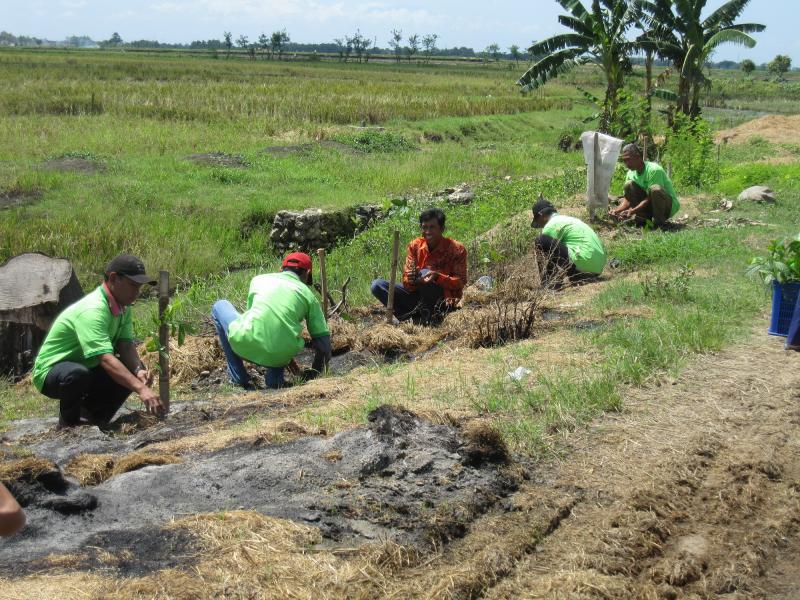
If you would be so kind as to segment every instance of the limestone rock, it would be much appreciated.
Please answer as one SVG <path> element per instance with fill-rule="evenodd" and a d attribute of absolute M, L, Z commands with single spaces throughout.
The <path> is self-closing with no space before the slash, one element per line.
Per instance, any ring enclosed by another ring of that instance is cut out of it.
<path fill-rule="evenodd" d="M 743 191 L 738 197 L 738 201 L 750 201 L 774 204 L 776 201 L 773 191 L 767 186 L 753 186 Z"/>
<path fill-rule="evenodd" d="M 448 196 L 448 202 L 451 204 L 469 204 L 475 199 L 475 194 L 466 184 L 462 184 L 454 189 Z"/>

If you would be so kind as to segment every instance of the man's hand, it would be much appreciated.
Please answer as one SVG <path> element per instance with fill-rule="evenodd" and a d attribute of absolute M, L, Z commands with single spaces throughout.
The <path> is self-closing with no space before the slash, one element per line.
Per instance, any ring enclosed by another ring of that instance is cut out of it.
<path fill-rule="evenodd" d="M 428 284 L 437 282 L 439 278 L 439 273 L 434 271 L 430 271 L 424 275 L 421 279 L 422 283 Z"/>
<path fill-rule="evenodd" d="M 164 407 L 159 397 L 151 388 L 144 384 L 143 386 L 137 393 L 145 406 L 148 413 L 155 415 L 161 415 L 164 411 Z"/>

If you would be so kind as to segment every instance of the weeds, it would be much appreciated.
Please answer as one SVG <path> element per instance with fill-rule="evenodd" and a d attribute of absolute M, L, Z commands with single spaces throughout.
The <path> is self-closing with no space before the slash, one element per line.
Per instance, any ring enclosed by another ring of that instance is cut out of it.
<path fill-rule="evenodd" d="M 691 281 L 695 274 L 693 269 L 687 265 L 683 265 L 676 275 L 666 275 L 659 272 L 652 275 L 648 274 L 640 275 L 639 280 L 642 287 L 644 298 L 662 300 L 670 299 L 685 302 L 689 300 L 690 286 Z"/>
<path fill-rule="evenodd" d="M 366 130 L 358 134 L 345 136 L 338 136 L 337 139 L 343 143 L 368 154 L 377 152 L 386 153 L 410 151 L 416 148 L 403 136 L 389 131 L 370 130 Z"/>

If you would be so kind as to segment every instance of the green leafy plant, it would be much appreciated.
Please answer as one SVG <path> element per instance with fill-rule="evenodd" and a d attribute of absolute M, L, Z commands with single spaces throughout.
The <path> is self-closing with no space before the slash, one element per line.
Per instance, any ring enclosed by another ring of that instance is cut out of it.
<path fill-rule="evenodd" d="M 691 118 L 681 113 L 676 113 L 673 130 L 668 136 L 666 144 L 666 151 L 675 168 L 674 181 L 684 186 L 701 186 L 716 181 L 719 175 L 714 159 L 714 141 L 709 124 L 701 118 Z"/>
<path fill-rule="evenodd" d="M 786 238 L 772 241 L 768 247 L 768 255 L 753 258 L 747 272 L 749 276 L 761 280 L 768 285 L 775 281 L 780 284 L 800 282 L 800 233 L 793 238 Z"/>
<path fill-rule="evenodd" d="M 151 332 L 149 337 L 145 343 L 145 347 L 148 352 L 158 352 L 168 356 L 168 348 L 161 347 L 159 343 L 159 329 L 162 324 L 168 325 L 170 337 L 177 338 L 178 346 L 182 346 L 185 341 L 186 335 L 193 333 L 194 329 L 191 325 L 180 318 L 182 303 L 182 299 L 174 299 L 167 307 L 161 319 L 157 314 L 152 314 L 151 325 Z"/>

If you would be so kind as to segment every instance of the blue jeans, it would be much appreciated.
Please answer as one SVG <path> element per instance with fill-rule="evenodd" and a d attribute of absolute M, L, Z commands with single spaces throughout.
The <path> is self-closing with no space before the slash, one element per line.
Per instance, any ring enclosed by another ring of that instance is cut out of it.
<path fill-rule="evenodd" d="M 219 300 L 212 307 L 211 314 L 219 340 L 227 361 L 227 370 L 231 380 L 235 384 L 246 387 L 251 381 L 242 359 L 233 351 L 228 339 L 228 332 L 230 323 L 237 319 L 240 315 L 229 300 Z M 266 376 L 266 383 L 269 388 L 279 388 L 285 385 L 283 367 L 267 367 Z"/>
<path fill-rule="evenodd" d="M 409 291 L 401 284 L 395 284 L 394 307 L 394 315 L 401 321 L 411 318 L 424 323 L 429 323 L 432 317 L 440 316 L 449 311 L 444 301 L 444 289 L 440 286 L 432 283 L 419 285 L 417 291 Z M 371 294 L 386 306 L 388 301 L 390 282 L 384 279 L 375 279 L 371 285 Z"/>

